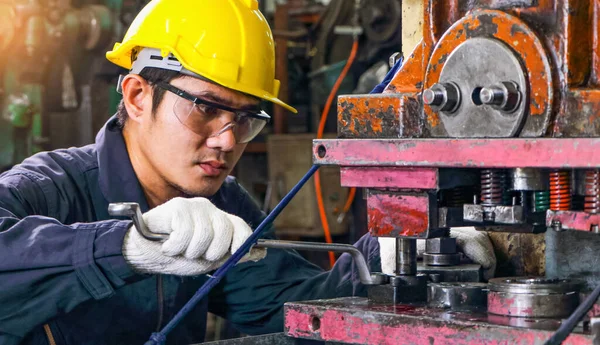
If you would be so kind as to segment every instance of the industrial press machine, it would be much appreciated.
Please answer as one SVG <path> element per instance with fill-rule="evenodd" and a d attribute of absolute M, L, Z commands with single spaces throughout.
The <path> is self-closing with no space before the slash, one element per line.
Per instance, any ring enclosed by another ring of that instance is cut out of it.
<path fill-rule="evenodd" d="M 289 337 L 358 344 L 543 344 L 600 281 L 599 255 L 600 239 L 600 4 L 597 0 L 423 0 L 422 39 L 382 94 L 341 96 L 338 101 L 338 139 L 314 140 L 313 152 L 315 164 L 340 166 L 343 186 L 365 188 L 370 235 L 396 238 L 396 272 L 369 288 L 369 298 L 345 298 L 322 301 L 288 303 L 285 308 L 285 334 Z M 545 276 L 498 277 L 482 283 L 479 266 L 461 264 L 454 240 L 448 236 L 450 227 L 471 226 L 483 231 L 518 233 L 545 233 Z M 565 344 L 592 344 L 599 308 L 595 306 L 566 339 Z M 427 239 L 423 263 L 416 263 L 416 239 Z"/>

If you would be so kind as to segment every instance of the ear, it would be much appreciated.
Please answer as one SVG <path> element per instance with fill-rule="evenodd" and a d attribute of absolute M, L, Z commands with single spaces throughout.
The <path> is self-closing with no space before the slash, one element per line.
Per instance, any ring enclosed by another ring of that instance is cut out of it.
<path fill-rule="evenodd" d="M 144 78 L 136 74 L 129 74 L 122 80 L 122 92 L 124 104 L 130 119 L 135 122 L 139 122 L 142 120 L 142 116 L 146 113 L 150 113 L 152 104 L 152 88 Z"/>

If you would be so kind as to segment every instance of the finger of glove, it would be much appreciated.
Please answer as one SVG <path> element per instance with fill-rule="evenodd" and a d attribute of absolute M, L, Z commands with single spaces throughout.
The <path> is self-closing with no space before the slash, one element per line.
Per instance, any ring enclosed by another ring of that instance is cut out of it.
<path fill-rule="evenodd" d="M 244 220 L 239 217 L 229 214 L 228 217 L 233 227 L 233 238 L 231 246 L 231 254 L 235 253 L 244 243 L 252 234 L 252 230 L 248 224 Z"/>
<path fill-rule="evenodd" d="M 214 234 L 213 240 L 211 242 L 204 255 L 204 258 L 209 261 L 218 261 L 228 254 L 230 249 L 234 230 L 232 224 L 226 214 L 219 210 L 217 210 L 210 215 L 211 224 Z"/>
<path fill-rule="evenodd" d="M 206 211 L 199 207 L 194 210 L 192 216 L 194 224 L 194 229 L 192 238 L 185 252 L 184 256 L 189 259 L 197 259 L 202 257 L 206 254 L 214 239 L 215 235 L 211 217 Z"/>
<path fill-rule="evenodd" d="M 389 237 L 378 237 L 382 270 L 383 274 L 393 275 L 395 274 L 396 264 L 396 239 Z"/>
<path fill-rule="evenodd" d="M 143 273 L 162 273 L 161 268 L 168 264 L 173 258 L 162 255 L 161 250 L 161 243 L 144 239 L 133 226 L 124 237 L 123 250 L 122 250 L 125 261 L 136 271 Z"/>
<path fill-rule="evenodd" d="M 170 262 L 162 267 L 162 274 L 170 274 L 182 276 L 195 276 L 204 274 L 209 272 L 215 269 L 214 262 L 210 262 L 206 260 L 200 259 L 189 259 L 183 256 L 179 256 L 175 258 L 174 257 L 172 262 Z"/>
<path fill-rule="evenodd" d="M 157 233 L 170 234 L 172 231 L 171 223 L 172 225 L 172 218 L 175 211 L 173 207 L 175 205 L 179 202 L 176 201 L 173 203 L 173 200 L 172 200 L 153 209 L 143 214 L 142 218 L 148 229 L 152 232 Z"/>
<path fill-rule="evenodd" d="M 175 211 L 171 223 L 172 232 L 162 246 L 162 251 L 165 256 L 176 256 L 184 253 L 192 240 L 194 232 L 194 219 L 190 212 L 185 212 L 188 210 L 184 209 Z"/>
<path fill-rule="evenodd" d="M 473 261 L 478 264 L 479 264 L 485 269 L 489 269 L 496 266 L 496 259 L 492 244 L 488 236 L 485 232 L 481 232 L 469 227 L 470 228 L 456 228 L 451 230 L 451 237 L 456 238 L 457 246 L 462 249 L 463 253 Z"/>

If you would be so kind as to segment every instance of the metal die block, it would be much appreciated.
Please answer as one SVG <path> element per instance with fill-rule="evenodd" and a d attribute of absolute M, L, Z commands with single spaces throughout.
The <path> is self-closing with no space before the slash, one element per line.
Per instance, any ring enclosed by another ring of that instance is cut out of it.
<path fill-rule="evenodd" d="M 435 193 L 411 193 L 371 190 L 368 190 L 367 199 L 368 225 L 370 233 L 374 236 L 420 238 L 427 238 L 431 235 L 429 229 L 437 229 L 437 201 Z"/>
<path fill-rule="evenodd" d="M 440 237 L 436 238 L 426 239 L 426 253 L 433 254 L 452 254 L 456 253 L 456 239 L 449 237 Z"/>
<path fill-rule="evenodd" d="M 464 216 L 464 220 L 472 222 L 482 223 L 488 219 L 494 223 L 501 224 L 523 224 L 525 220 L 522 206 L 518 205 L 514 206 L 492 206 L 467 204 L 463 206 Z"/>

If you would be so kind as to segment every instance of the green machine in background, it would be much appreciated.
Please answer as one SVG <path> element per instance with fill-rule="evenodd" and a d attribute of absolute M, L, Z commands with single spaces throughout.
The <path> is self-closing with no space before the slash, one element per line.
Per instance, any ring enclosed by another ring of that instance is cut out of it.
<path fill-rule="evenodd" d="M 76 134 L 81 129 L 65 126 L 65 133 L 51 129 L 61 126 L 52 126 L 52 114 L 59 113 L 66 114 L 62 118 L 64 123 L 79 121 L 84 123 L 80 118 L 85 111 L 86 126 L 92 126 L 92 104 L 97 98 L 107 103 L 102 117 L 107 118 L 120 99 L 114 92 L 115 84 L 109 81 L 117 78 L 120 71 L 104 64 L 104 54 L 111 44 L 123 35 L 123 31 L 146 1 L 106 0 L 100 2 L 68 0 L 0 0 L 0 171 L 8 168 L 34 153 L 51 148 L 50 138 Z M 91 86 L 99 75 L 106 81 L 100 92 Z"/>

